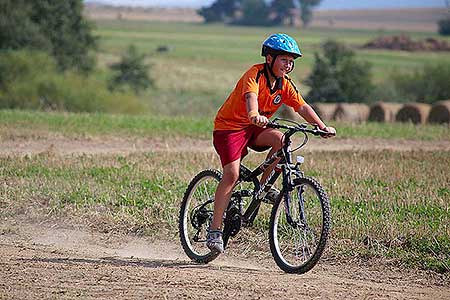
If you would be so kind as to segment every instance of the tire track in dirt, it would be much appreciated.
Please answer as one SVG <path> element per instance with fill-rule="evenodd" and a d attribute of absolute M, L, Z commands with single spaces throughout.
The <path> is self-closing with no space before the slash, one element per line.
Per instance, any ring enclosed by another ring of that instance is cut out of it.
<path fill-rule="evenodd" d="M 178 245 L 168 241 L 152 241 L 134 236 L 112 235 L 89 232 L 82 227 L 74 228 L 62 227 L 56 224 L 28 224 L 10 220 L 3 223 L 0 228 L 0 299 L 210 299 L 228 299 L 238 297 L 244 299 L 308 299 L 312 298 L 327 299 L 450 299 L 450 288 L 448 283 L 442 282 L 423 273 L 408 273 L 401 270 L 379 266 L 367 266 L 363 268 L 351 263 L 345 266 L 322 262 L 309 273 L 302 275 L 291 275 L 285 274 L 273 266 L 273 262 L 233 257 L 225 254 L 209 265 L 200 265 L 189 262 Z"/>
<path fill-rule="evenodd" d="M 65 137 L 49 137 L 40 139 L 12 139 L 0 141 L 0 156 L 17 156 L 34 155 L 42 153 L 50 153 L 58 155 L 100 155 L 119 154 L 124 155 L 133 153 L 154 152 L 214 152 L 211 140 L 195 139 L 185 138 L 163 139 L 157 138 L 153 139 L 143 138 L 139 139 L 115 138 L 109 137 L 84 139 L 76 138 L 72 139 Z M 450 141 L 421 141 L 407 140 L 365 139 L 329 139 L 325 140 L 316 138 L 311 138 L 309 144 L 303 149 L 306 151 L 345 151 L 349 150 L 358 151 L 378 150 L 411 151 L 419 150 L 426 151 L 450 151 Z"/>

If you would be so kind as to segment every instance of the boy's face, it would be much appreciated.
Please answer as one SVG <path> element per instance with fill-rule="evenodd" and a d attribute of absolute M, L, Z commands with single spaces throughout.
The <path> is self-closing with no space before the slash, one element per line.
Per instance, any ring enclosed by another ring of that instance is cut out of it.
<path fill-rule="evenodd" d="M 294 57 L 290 55 L 278 55 L 275 60 L 275 62 L 273 65 L 273 71 L 277 78 L 278 77 L 283 77 L 291 71 L 292 71 L 294 64 Z M 267 56 L 267 61 L 269 65 L 273 62 L 273 57 L 270 55 Z"/>

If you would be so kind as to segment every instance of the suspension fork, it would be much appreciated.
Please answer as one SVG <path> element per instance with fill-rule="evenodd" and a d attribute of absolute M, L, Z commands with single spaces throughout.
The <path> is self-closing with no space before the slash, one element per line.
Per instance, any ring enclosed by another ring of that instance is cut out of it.
<path fill-rule="evenodd" d="M 304 191 L 305 191 L 305 187 L 302 185 L 299 190 L 298 192 L 299 194 L 299 198 L 300 216 L 300 221 L 304 224 L 302 225 L 307 226 L 306 217 L 304 206 L 305 203 L 303 195 Z"/>
<path fill-rule="evenodd" d="M 290 193 L 292 190 L 292 184 L 289 171 L 286 166 L 287 165 L 283 165 L 282 168 L 282 174 L 283 174 L 282 178 L 283 186 L 283 190 L 282 188 L 283 193 L 282 197 L 284 198 L 284 204 L 286 217 L 288 224 L 293 225 L 293 221 L 291 215 L 290 209 L 290 205 L 289 205 L 291 201 Z"/>

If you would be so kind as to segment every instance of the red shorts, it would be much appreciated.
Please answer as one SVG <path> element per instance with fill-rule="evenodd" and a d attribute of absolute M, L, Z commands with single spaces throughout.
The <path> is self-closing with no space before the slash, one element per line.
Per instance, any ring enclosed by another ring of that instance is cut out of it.
<path fill-rule="evenodd" d="M 259 127 L 255 125 L 252 125 L 242 130 L 217 130 L 213 132 L 213 144 L 219 156 L 221 161 L 222 167 L 238 159 L 242 158 L 248 154 L 247 146 L 256 151 L 264 151 L 270 148 L 270 146 L 266 147 L 258 147 L 253 144 L 259 134 L 268 129 L 268 128 Z"/>

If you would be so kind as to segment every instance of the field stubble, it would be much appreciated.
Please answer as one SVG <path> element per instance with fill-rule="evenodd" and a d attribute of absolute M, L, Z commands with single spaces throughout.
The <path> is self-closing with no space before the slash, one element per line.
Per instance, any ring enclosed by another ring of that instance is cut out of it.
<path fill-rule="evenodd" d="M 332 207 L 333 223 L 332 235 L 329 247 L 324 259 L 357 257 L 361 259 L 382 258 L 402 265 L 422 268 L 448 274 L 450 261 L 450 176 L 448 170 L 450 163 L 450 151 L 406 151 L 402 152 L 386 151 L 307 152 L 304 168 L 307 174 L 318 178 L 330 195 Z M 201 169 L 220 166 L 216 155 L 211 152 L 149 152 L 124 155 L 98 155 L 60 156 L 50 153 L 20 157 L 1 157 L 2 188 L 0 194 L 0 206 L 4 217 L 25 215 L 29 219 L 46 217 L 80 222 L 102 232 L 119 232 L 176 238 L 178 209 L 184 191 L 190 179 Z M 232 244 L 246 254 L 267 257 L 267 230 L 270 208 L 265 206 L 252 229 Z M 262 155 L 253 155 L 245 162 L 253 167 L 262 159 Z"/>

